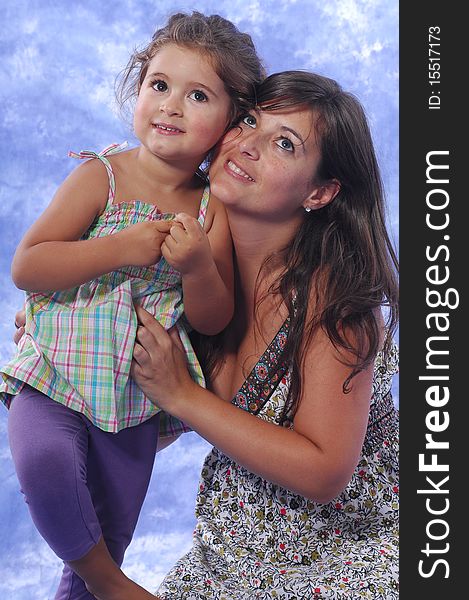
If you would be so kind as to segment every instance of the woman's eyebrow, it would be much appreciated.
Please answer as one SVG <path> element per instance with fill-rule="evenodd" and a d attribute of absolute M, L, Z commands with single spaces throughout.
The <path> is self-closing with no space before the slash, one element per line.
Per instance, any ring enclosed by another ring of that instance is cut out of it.
<path fill-rule="evenodd" d="M 302 137 L 298 132 L 291 128 L 287 126 L 281 126 L 281 130 L 284 131 L 286 131 L 290 133 L 294 136 L 300 141 L 301 145 L 304 145 L 305 143 L 304 139 Z"/>

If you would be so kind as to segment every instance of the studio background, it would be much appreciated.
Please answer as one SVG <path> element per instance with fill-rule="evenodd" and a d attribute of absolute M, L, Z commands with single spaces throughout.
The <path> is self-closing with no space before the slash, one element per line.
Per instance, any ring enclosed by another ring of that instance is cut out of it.
<path fill-rule="evenodd" d="M 119 116 L 114 99 L 114 82 L 135 47 L 146 44 L 156 28 L 162 26 L 171 12 L 198 10 L 206 14 L 218 13 L 234 22 L 242 30 L 250 33 L 269 73 L 289 69 L 308 69 L 336 79 L 345 89 L 355 94 L 365 107 L 372 130 L 388 202 L 388 226 L 397 247 L 398 238 L 398 3 L 381 0 L 210 0 L 190 2 L 116 0 L 109 2 L 78 1 L 71 3 L 42 0 L 8 2 L 0 2 L 0 140 L 0 365 L 13 354 L 14 313 L 22 306 L 23 295 L 10 281 L 10 266 L 14 251 L 25 231 L 48 204 L 58 186 L 78 162 L 67 157 L 68 150 L 101 149 L 111 143 L 126 140 L 133 146 L 136 142 L 127 124 Z M 132 544 L 127 551 L 124 568 L 128 575 L 153 592 L 175 560 L 189 549 L 194 522 L 193 511 L 200 467 L 210 446 L 196 434 L 191 432 L 157 456 L 153 477 Z M 0 412 L 0 597 L 4 600 L 51 600 L 60 577 L 61 564 L 33 527 L 16 478 L 7 441 L 7 410 L 1 405 Z M 397 401 L 397 384 L 393 387 Z"/>

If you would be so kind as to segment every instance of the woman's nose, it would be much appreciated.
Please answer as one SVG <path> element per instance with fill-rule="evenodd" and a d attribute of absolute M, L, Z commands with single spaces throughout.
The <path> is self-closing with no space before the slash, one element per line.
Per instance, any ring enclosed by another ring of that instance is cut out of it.
<path fill-rule="evenodd" d="M 254 131 L 251 133 L 249 133 L 244 130 L 239 139 L 238 146 L 240 151 L 244 156 L 253 160 L 258 160 L 260 153 L 259 138 Z"/>

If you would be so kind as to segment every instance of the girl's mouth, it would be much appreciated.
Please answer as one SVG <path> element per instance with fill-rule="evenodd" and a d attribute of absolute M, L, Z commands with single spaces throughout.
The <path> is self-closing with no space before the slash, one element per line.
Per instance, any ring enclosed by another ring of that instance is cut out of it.
<path fill-rule="evenodd" d="M 184 133 L 184 131 L 178 128 L 168 124 L 162 123 L 155 123 L 151 125 L 153 126 L 153 128 L 157 130 L 159 134 L 160 133 L 164 135 L 172 135 L 177 134 Z"/>

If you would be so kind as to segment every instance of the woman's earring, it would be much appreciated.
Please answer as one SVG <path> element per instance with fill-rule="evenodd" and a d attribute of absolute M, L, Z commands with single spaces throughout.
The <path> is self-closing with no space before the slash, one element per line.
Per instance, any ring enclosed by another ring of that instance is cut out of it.
<path fill-rule="evenodd" d="M 307 206 L 303 208 L 305 209 L 304 210 L 309 213 L 311 210 L 311 208 Z"/>

